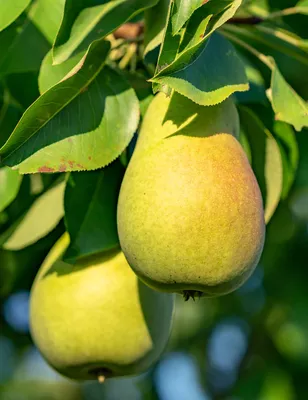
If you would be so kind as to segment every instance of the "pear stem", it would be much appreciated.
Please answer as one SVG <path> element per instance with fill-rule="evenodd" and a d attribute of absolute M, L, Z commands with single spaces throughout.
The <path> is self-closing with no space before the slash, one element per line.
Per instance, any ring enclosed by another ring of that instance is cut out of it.
<path fill-rule="evenodd" d="M 105 378 L 106 379 L 104 375 L 100 373 L 101 374 L 98 374 L 97 378 L 99 383 L 102 384 L 105 382 Z"/>

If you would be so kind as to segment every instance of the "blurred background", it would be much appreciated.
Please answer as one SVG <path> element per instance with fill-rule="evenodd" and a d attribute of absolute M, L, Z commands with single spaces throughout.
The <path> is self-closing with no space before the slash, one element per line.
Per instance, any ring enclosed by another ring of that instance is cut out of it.
<path fill-rule="evenodd" d="M 308 143 L 308 130 L 296 133 L 300 154 L 297 175 L 288 197 L 280 203 L 267 228 L 266 244 L 260 263 L 247 283 L 238 291 L 220 298 L 190 300 L 186 303 L 181 296 L 177 296 L 175 316 L 171 338 L 163 356 L 153 368 L 141 376 L 122 379 L 112 379 L 101 385 L 95 382 L 81 384 L 65 379 L 53 371 L 44 361 L 34 346 L 30 336 L 28 319 L 29 293 L 35 275 L 51 247 L 63 231 L 63 208 L 57 208 L 64 189 L 60 174 L 23 176 L 22 180 L 16 172 L 0 171 L 0 175 L 13 174 L 10 178 L 15 186 L 12 191 L 19 194 L 9 206 L 1 202 L 1 184 L 0 189 L 0 400 L 232 400 L 308 400 Z M 0 109 L 5 104 L 6 118 L 0 113 L 0 147 L 4 143 L 23 112 L 38 96 L 37 78 L 41 62 L 51 45 L 57 26 L 51 38 L 42 37 L 46 24 L 41 22 L 50 15 L 45 12 L 36 14 L 29 11 L 30 22 L 24 27 L 25 15 L 3 33 L 0 42 L 1 55 L 9 56 L 8 43 L 23 29 L 24 39 L 15 41 L 15 51 L 24 61 L 23 65 L 15 55 L 1 65 L 0 74 L 5 75 L 5 83 L 0 81 Z M 308 93 L 307 66 L 289 57 L 275 45 L 268 49 L 260 46 L 260 51 L 274 55 L 289 83 L 307 100 Z M 307 17 L 302 15 L 288 16 L 288 25 L 307 42 Z M 274 9 L 292 7 L 296 2 L 289 0 L 245 0 L 260 7 L 267 3 Z M 265 96 L 262 82 L 261 100 L 257 85 L 251 85 L 253 90 L 236 97 L 239 102 L 261 101 Z M 44 225 L 40 223 L 44 209 Z M 35 49 L 29 57 L 28 48 Z M 17 234 L 11 236 L 18 224 Z M 42 4 L 54 2 L 42 0 Z M 260 114 L 261 107 L 254 111 Z"/>
<path fill-rule="evenodd" d="M 28 316 L 29 293 L 33 279 L 43 259 L 63 228 L 61 221 L 48 235 L 21 250 L 0 250 L 1 333 L 0 338 L 0 400 L 9 400 L 174 400 L 248 399 L 259 400 L 304 400 L 308 399 L 308 241 L 308 131 L 303 131 L 297 134 L 300 152 L 300 159 L 297 177 L 288 199 L 281 202 L 267 229 L 266 245 L 262 258 L 255 272 L 245 285 L 234 293 L 220 298 L 190 300 L 186 302 L 178 295 L 174 324 L 171 339 L 164 355 L 156 365 L 144 375 L 125 379 L 112 379 L 101 385 L 95 382 L 79 384 L 63 378 L 48 367 L 34 346 L 29 335 Z M 39 184 L 45 186 L 58 177 L 45 176 Z M 0 216 L 4 225 L 6 216 L 3 212 Z M 15 207 L 13 203 L 8 212 L 13 213 Z"/>

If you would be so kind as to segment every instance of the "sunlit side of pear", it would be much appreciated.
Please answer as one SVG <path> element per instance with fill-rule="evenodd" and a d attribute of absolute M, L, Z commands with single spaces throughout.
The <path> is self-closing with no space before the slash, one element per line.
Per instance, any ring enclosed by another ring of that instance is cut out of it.
<path fill-rule="evenodd" d="M 144 371 L 160 356 L 168 340 L 173 310 L 173 296 L 153 291 L 141 282 L 129 267 L 122 252 L 114 251 L 91 257 L 72 265 L 59 260 L 69 244 L 69 238 L 66 234 L 56 244 L 44 262 L 36 278 L 31 291 L 30 308 L 30 321 L 32 338 L 44 357 L 58 372 L 71 378 L 84 380 L 136 374 Z"/>
<path fill-rule="evenodd" d="M 183 293 L 187 297 L 196 295 L 215 296 L 231 292 L 242 284 L 251 274 L 258 262 L 263 248 L 265 231 L 263 207 L 260 190 L 247 158 L 237 138 L 239 126 L 237 112 L 230 99 L 214 107 L 199 107 L 176 93 L 171 99 L 160 93 L 151 104 L 144 119 L 136 149 L 123 180 L 118 205 L 118 230 L 122 249 L 130 265 L 139 277 L 150 286 L 162 291 Z"/>

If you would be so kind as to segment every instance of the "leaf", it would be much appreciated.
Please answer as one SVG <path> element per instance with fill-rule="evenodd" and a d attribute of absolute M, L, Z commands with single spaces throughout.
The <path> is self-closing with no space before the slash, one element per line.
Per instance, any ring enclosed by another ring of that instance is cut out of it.
<path fill-rule="evenodd" d="M 308 0 L 302 0 L 298 2 L 295 7 L 299 13 L 301 13 L 305 15 L 308 15 Z"/>
<path fill-rule="evenodd" d="M 43 128 L 42 132 L 46 132 L 46 141 L 42 143 L 46 146 L 21 163 L 17 167 L 21 173 L 78 171 L 96 169 L 106 166 L 118 157 L 129 144 L 138 126 L 139 118 L 139 104 L 136 95 L 122 76 L 106 66 L 85 93 L 78 97 L 77 101 L 71 102 L 64 113 L 53 119 L 51 125 Z M 58 133 L 61 138 L 56 143 L 53 135 L 55 126 L 61 126 Z M 62 126 L 68 119 L 70 123 L 66 126 Z M 95 121 L 98 126 L 92 126 Z M 50 146 L 48 141 L 54 141 Z"/>
<path fill-rule="evenodd" d="M 39 76 L 39 81 L 38 79 L 40 93 L 42 94 L 48 90 L 62 80 L 78 63 L 82 58 L 86 52 L 79 53 L 62 63 L 58 65 L 53 65 L 52 54 L 52 50 L 50 50 L 45 57 L 41 65 Z"/>
<path fill-rule="evenodd" d="M 18 172 L 6 167 L 0 169 L 0 213 L 14 200 L 18 193 L 21 184 L 22 176 Z"/>
<path fill-rule="evenodd" d="M 217 0 L 214 2 L 208 2 L 197 10 L 190 19 L 183 33 L 175 35 L 172 32 L 172 18 L 174 11 L 173 2 L 170 2 L 164 38 L 160 51 L 155 76 L 162 72 L 165 68 L 169 66 L 180 57 L 182 62 L 181 69 L 196 57 L 195 55 L 204 44 L 209 36 L 218 28 L 234 15 L 241 3 L 241 0 Z"/>
<path fill-rule="evenodd" d="M 277 43 L 279 47 L 283 47 L 287 48 L 288 53 L 292 57 L 294 53 L 296 58 L 302 59 L 303 55 L 302 50 L 306 52 L 308 51 L 307 46 L 307 42 L 302 38 L 294 33 L 279 27 L 276 27 L 260 25 L 255 28 L 261 33 L 262 40 L 271 42 L 270 46 L 273 47 Z M 304 62 L 307 63 L 307 59 L 304 59 Z"/>
<path fill-rule="evenodd" d="M 151 102 L 154 96 L 153 95 L 151 83 L 147 82 L 147 77 L 141 74 L 123 71 L 124 76 L 128 81 L 131 86 L 134 90 L 139 100 L 139 102 L 141 117 L 143 118 L 145 114 L 147 109 Z"/>
<path fill-rule="evenodd" d="M 64 215 L 63 200 L 64 196 L 65 182 L 63 182 L 49 190 L 39 197 L 34 203 L 23 219 L 21 221 L 17 228 L 6 242 L 3 247 L 8 250 L 20 250 L 36 242 L 45 236 L 55 228 Z"/>
<path fill-rule="evenodd" d="M 53 55 L 55 64 L 59 64 L 78 52 L 87 48 L 93 40 L 104 37 L 112 32 L 121 25 L 142 11 L 155 5 L 158 0 L 149 0 L 146 2 L 143 0 L 124 0 L 102 1 L 86 0 L 78 2 L 75 0 L 66 0 L 63 20 L 55 42 Z"/>
<path fill-rule="evenodd" d="M 75 262 L 79 258 L 90 255 L 117 247 L 119 244 L 117 232 L 116 213 L 118 195 L 124 173 L 124 169 L 119 161 L 116 161 L 109 166 L 103 169 L 95 171 L 76 173 L 71 173 L 67 186 L 65 194 L 65 220 L 67 229 L 70 235 L 70 245 L 64 256 L 64 260 L 70 262 Z"/>
<path fill-rule="evenodd" d="M 268 103 L 265 91 L 265 82 L 260 70 L 255 67 L 246 57 L 242 56 L 240 57 L 243 62 L 245 66 L 245 70 L 246 74 L 249 84 L 249 90 L 244 92 L 236 92 L 235 94 L 236 100 L 240 103 Z"/>
<path fill-rule="evenodd" d="M 204 2 L 204 0 L 174 0 L 174 11 L 172 17 L 172 31 L 173 35 L 177 34 L 179 31 L 188 20 L 196 9 L 200 7 L 201 7 Z"/>
<path fill-rule="evenodd" d="M 228 33 L 228 37 L 232 33 L 234 40 L 238 39 L 242 40 L 245 44 L 262 53 L 262 57 L 270 56 L 274 59 L 282 74 L 302 97 L 307 98 L 308 94 L 308 74 L 306 74 L 308 67 L 308 57 L 307 52 L 302 49 L 299 44 L 298 41 L 290 40 L 290 32 L 284 31 L 283 35 L 277 29 L 277 32 L 267 26 L 259 25 L 250 29 L 246 28 L 242 28 L 231 24 L 226 24 L 223 28 L 223 32 Z"/>
<path fill-rule="evenodd" d="M 172 35 L 172 20 L 175 10 L 172 1 L 170 4 L 168 18 L 168 22 L 165 29 L 164 38 L 161 48 L 155 74 L 152 79 L 154 92 L 162 90 L 169 94 L 168 83 L 172 89 L 178 90 L 171 85 L 178 82 L 171 77 L 171 81 L 168 75 L 178 73 L 182 80 L 185 72 L 181 72 L 195 63 L 201 55 L 204 57 L 203 53 L 207 45 L 208 39 L 212 33 L 230 18 L 232 17 L 241 3 L 241 0 L 220 0 L 213 2 L 208 2 L 196 10 L 192 16 L 181 34 Z M 195 93 L 196 98 L 200 100 L 203 94 L 196 91 L 191 91 L 191 85 L 185 85 L 185 92 Z M 196 75 L 203 74 L 203 65 L 200 72 L 196 69 L 203 63 L 200 59 L 198 65 L 194 66 Z M 183 83 L 181 80 L 180 89 L 184 95 Z M 245 91 L 248 89 L 246 80 L 245 79 L 246 87 Z M 165 77 L 169 78 L 165 82 Z M 244 70 L 241 67 L 240 71 Z"/>
<path fill-rule="evenodd" d="M 170 0 L 159 0 L 156 6 L 150 8 L 145 11 L 145 22 L 144 45 L 144 57 L 151 51 L 161 44 L 162 40 L 163 40 L 164 30 L 167 18 Z"/>
<path fill-rule="evenodd" d="M 220 103 L 236 91 L 247 91 L 249 87 L 244 65 L 231 44 L 220 35 L 215 33 L 208 40 L 201 53 L 195 61 L 181 69 L 181 57 L 180 57 L 160 74 L 159 72 L 151 81 L 164 85 L 167 85 L 176 91 L 201 105 L 208 106 Z"/>
<path fill-rule="evenodd" d="M 241 123 L 245 136 L 248 140 L 251 151 L 251 156 L 252 166 L 261 190 L 265 207 L 265 221 L 268 223 L 275 211 L 281 198 L 283 185 L 283 169 L 281 156 L 279 147 L 274 137 L 263 124 L 253 111 L 252 112 L 248 107 L 239 107 Z"/>
<path fill-rule="evenodd" d="M 294 126 L 294 127 L 298 132 L 304 127 L 308 127 L 308 105 L 294 90 L 286 81 L 280 72 L 277 66 L 275 66 L 272 72 L 271 84 L 271 88 L 267 91 L 267 95 L 272 104 L 273 109 L 276 115 L 275 116 L 276 120 L 284 121 Z"/>
<path fill-rule="evenodd" d="M 31 0 L 2 0 L 0 3 L 0 31 L 1 31 L 8 26 L 15 20 L 17 19 L 19 15 L 23 12 L 30 3 Z"/>
<path fill-rule="evenodd" d="M 3 103 L 0 102 L 0 146 L 2 146 L 8 138 L 12 131 L 16 125 L 22 113 L 19 105 L 15 103 L 10 94 L 8 90 L 9 89 L 5 89 L 3 97 Z"/>
<path fill-rule="evenodd" d="M 278 139 L 278 143 L 280 146 L 280 151 L 282 156 L 283 166 L 283 179 L 282 198 L 285 199 L 289 193 L 291 187 L 293 183 L 295 178 L 299 160 L 299 152 L 298 145 L 294 131 L 291 126 L 282 122 L 278 121 L 274 123 L 274 134 Z"/>
<path fill-rule="evenodd" d="M 50 44 L 53 44 L 61 24 L 64 8 L 65 0 L 36 0 L 33 5 L 27 13 L 28 17 L 33 23 L 43 34 Z"/>
<path fill-rule="evenodd" d="M 249 162 L 251 165 L 252 160 L 251 151 L 250 145 L 246 135 L 244 131 L 242 129 L 240 130 L 239 141 L 245 152 Z"/>
<path fill-rule="evenodd" d="M 31 22 L 22 16 L 14 23 L 0 33 L 0 51 L 1 55 L 0 62 L 0 77 L 2 77 L 9 74 L 30 71 L 38 71 L 42 60 L 49 48 L 49 44 L 39 30 Z M 31 52 L 31 57 L 29 54 L 29 49 L 34 49 L 36 50 Z"/>
<path fill-rule="evenodd" d="M 0 150 L 1 160 L 11 166 L 15 166 L 23 161 L 42 148 L 66 137 L 93 130 L 98 126 L 100 115 L 95 114 L 88 91 L 88 87 L 99 73 L 103 67 L 103 62 L 107 55 L 110 47 L 108 42 L 104 41 L 98 41 L 93 43 L 85 57 L 74 70 L 66 78 L 39 97 L 37 101 L 32 104 L 24 114 L 9 139 Z M 72 144 L 69 150 L 80 149 L 80 137 L 75 143 L 67 139 L 67 143 Z M 83 104 L 93 109 L 94 113 L 89 117 L 88 109 L 80 109 Z M 43 163 L 41 171 L 50 170 Z M 81 112 L 86 113 L 87 117 L 83 115 L 84 119 L 80 119 Z M 94 82 L 93 88 L 97 92 L 97 82 Z M 74 126 L 68 125 L 69 120 Z M 61 169 L 58 164 L 57 170 Z M 56 135 L 54 129 L 57 129 Z M 77 166 L 71 165 L 72 168 Z"/>

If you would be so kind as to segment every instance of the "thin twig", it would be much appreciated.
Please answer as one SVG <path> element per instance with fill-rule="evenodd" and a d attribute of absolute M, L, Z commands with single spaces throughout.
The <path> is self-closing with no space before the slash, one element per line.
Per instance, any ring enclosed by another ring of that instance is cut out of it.
<path fill-rule="evenodd" d="M 288 8 L 271 13 L 264 18 L 264 20 L 269 20 L 278 18 L 291 15 L 298 14 L 299 12 L 298 8 L 296 7 L 292 7 Z"/>
<path fill-rule="evenodd" d="M 249 17 L 234 17 L 227 21 L 227 23 L 231 24 L 244 25 L 255 25 L 260 23 L 264 21 L 264 18 L 256 16 L 251 16 Z"/>

